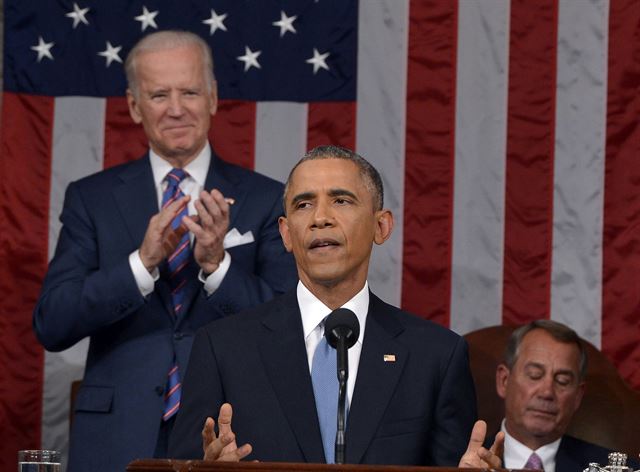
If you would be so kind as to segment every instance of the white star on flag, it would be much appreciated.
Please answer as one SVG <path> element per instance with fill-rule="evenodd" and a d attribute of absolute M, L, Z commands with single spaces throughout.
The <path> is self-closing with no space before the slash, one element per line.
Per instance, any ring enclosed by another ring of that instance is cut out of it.
<path fill-rule="evenodd" d="M 140 15 L 135 17 L 134 19 L 141 22 L 141 31 L 145 31 L 148 26 L 150 26 L 157 30 L 158 27 L 155 21 L 155 17 L 158 15 L 159 11 L 155 11 L 151 12 L 143 5 L 143 13 Z"/>
<path fill-rule="evenodd" d="M 89 25 L 89 23 L 85 16 L 90 9 L 88 8 L 80 8 L 74 1 L 73 6 L 73 11 L 66 14 L 66 16 L 73 19 L 73 30 L 81 23 Z"/>
<path fill-rule="evenodd" d="M 286 32 L 289 31 L 295 34 L 297 32 L 293 25 L 293 21 L 295 21 L 298 15 L 294 15 L 288 18 L 284 11 L 281 11 L 281 19 L 272 23 L 275 27 L 276 26 L 280 28 L 280 37 L 283 37 Z"/>
<path fill-rule="evenodd" d="M 242 56 L 238 56 L 237 59 L 245 63 L 244 72 L 247 72 L 252 66 L 260 69 L 261 67 L 257 60 L 258 56 L 260 55 L 262 51 L 258 51 L 252 52 L 248 46 L 245 46 L 245 54 Z"/>
<path fill-rule="evenodd" d="M 313 57 L 306 60 L 305 62 L 313 65 L 314 69 L 313 72 L 314 76 L 320 68 L 324 69 L 329 70 L 329 68 L 326 63 L 326 59 L 329 55 L 328 52 L 321 54 L 319 52 L 315 47 L 313 50 Z"/>
<path fill-rule="evenodd" d="M 201 23 L 210 25 L 210 35 L 212 35 L 219 29 L 227 32 L 227 29 L 223 22 L 229 14 L 225 13 L 219 16 L 215 11 L 216 10 L 211 9 L 211 17 Z"/>
<path fill-rule="evenodd" d="M 38 53 L 37 62 L 41 61 L 44 56 L 52 60 L 54 59 L 52 54 L 50 50 L 54 46 L 55 42 L 46 43 L 41 36 L 39 36 L 38 45 L 32 46 L 30 48 Z"/>
<path fill-rule="evenodd" d="M 106 41 L 106 48 L 103 52 L 98 52 L 97 54 L 106 58 L 106 67 L 109 67 L 112 62 L 114 61 L 122 63 L 122 59 L 119 57 L 119 53 L 122 48 L 122 46 L 113 47 L 109 41 Z"/>

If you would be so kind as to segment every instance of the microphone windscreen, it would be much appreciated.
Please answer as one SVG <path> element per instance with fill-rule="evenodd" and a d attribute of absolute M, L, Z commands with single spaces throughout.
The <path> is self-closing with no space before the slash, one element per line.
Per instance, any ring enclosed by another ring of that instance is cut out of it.
<path fill-rule="evenodd" d="M 340 308 L 333 311 L 327 318 L 325 322 L 325 335 L 329 344 L 336 349 L 338 338 L 344 338 L 347 349 L 351 348 L 358 339 L 360 329 L 359 322 L 353 311 L 345 308 Z"/>

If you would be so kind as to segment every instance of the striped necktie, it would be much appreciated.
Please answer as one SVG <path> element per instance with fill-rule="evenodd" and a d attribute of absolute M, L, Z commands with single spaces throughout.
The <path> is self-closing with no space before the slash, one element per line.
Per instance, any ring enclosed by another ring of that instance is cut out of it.
<path fill-rule="evenodd" d="M 189 263 L 191 256 L 189 233 L 185 232 L 175 250 L 168 258 L 166 276 L 170 287 L 174 314 L 176 318 L 180 317 L 185 297 L 185 288 L 187 281 L 187 273 L 186 268 Z M 172 367 L 168 373 L 163 420 L 169 420 L 179 410 L 181 395 L 181 387 L 180 374 L 174 352 Z M 166 175 L 167 186 L 163 194 L 162 203 L 162 209 L 184 195 L 179 186 L 180 182 L 189 175 L 184 170 L 175 168 Z M 172 220 L 172 229 L 179 228 L 183 217 L 189 215 L 186 207 Z"/>
<path fill-rule="evenodd" d="M 311 373 L 313 388 L 326 462 L 335 464 L 335 444 L 337 429 L 338 385 L 336 351 L 329 346 L 325 336 L 322 336 L 314 353 Z M 321 325 L 322 332 L 324 332 L 324 321 Z"/>

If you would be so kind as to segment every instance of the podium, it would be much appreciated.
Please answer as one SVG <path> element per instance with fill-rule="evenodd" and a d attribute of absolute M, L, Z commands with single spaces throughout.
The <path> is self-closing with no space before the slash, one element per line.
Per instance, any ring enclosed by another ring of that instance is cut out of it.
<path fill-rule="evenodd" d="M 432 467 L 410 466 L 376 465 L 348 464 L 341 465 L 335 464 L 301 463 L 269 462 L 218 462 L 194 460 L 156 459 L 145 459 L 132 461 L 127 467 L 127 472 L 250 472 L 371 472 L 459 472 L 463 470 L 453 467 Z M 468 472 L 487 472 L 487 469 L 463 469 Z"/>

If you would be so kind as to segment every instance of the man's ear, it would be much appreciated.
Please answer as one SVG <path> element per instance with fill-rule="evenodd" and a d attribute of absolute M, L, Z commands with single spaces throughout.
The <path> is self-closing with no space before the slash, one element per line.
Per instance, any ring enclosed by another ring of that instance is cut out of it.
<path fill-rule="evenodd" d="M 505 364 L 501 364 L 497 366 L 496 375 L 496 391 L 499 396 L 505 400 L 507 387 L 510 371 Z"/>
<path fill-rule="evenodd" d="M 217 110 L 218 103 L 217 86 L 217 82 L 213 79 L 211 86 L 210 98 L 211 102 L 210 107 L 210 115 L 213 116 L 216 114 Z"/>
<path fill-rule="evenodd" d="M 287 219 L 285 216 L 281 216 L 278 220 L 280 234 L 287 252 L 292 252 L 292 246 L 290 236 Z"/>
<path fill-rule="evenodd" d="M 375 219 L 376 217 L 376 224 L 375 229 L 374 242 L 379 245 L 383 244 L 391 235 L 393 230 L 394 224 L 394 220 L 391 210 L 384 209 L 376 212 Z"/>
<path fill-rule="evenodd" d="M 141 124 L 142 118 L 141 113 L 140 113 L 137 100 L 134 96 L 133 92 L 129 89 L 127 89 L 126 94 L 127 101 L 130 115 L 135 124 Z"/>

